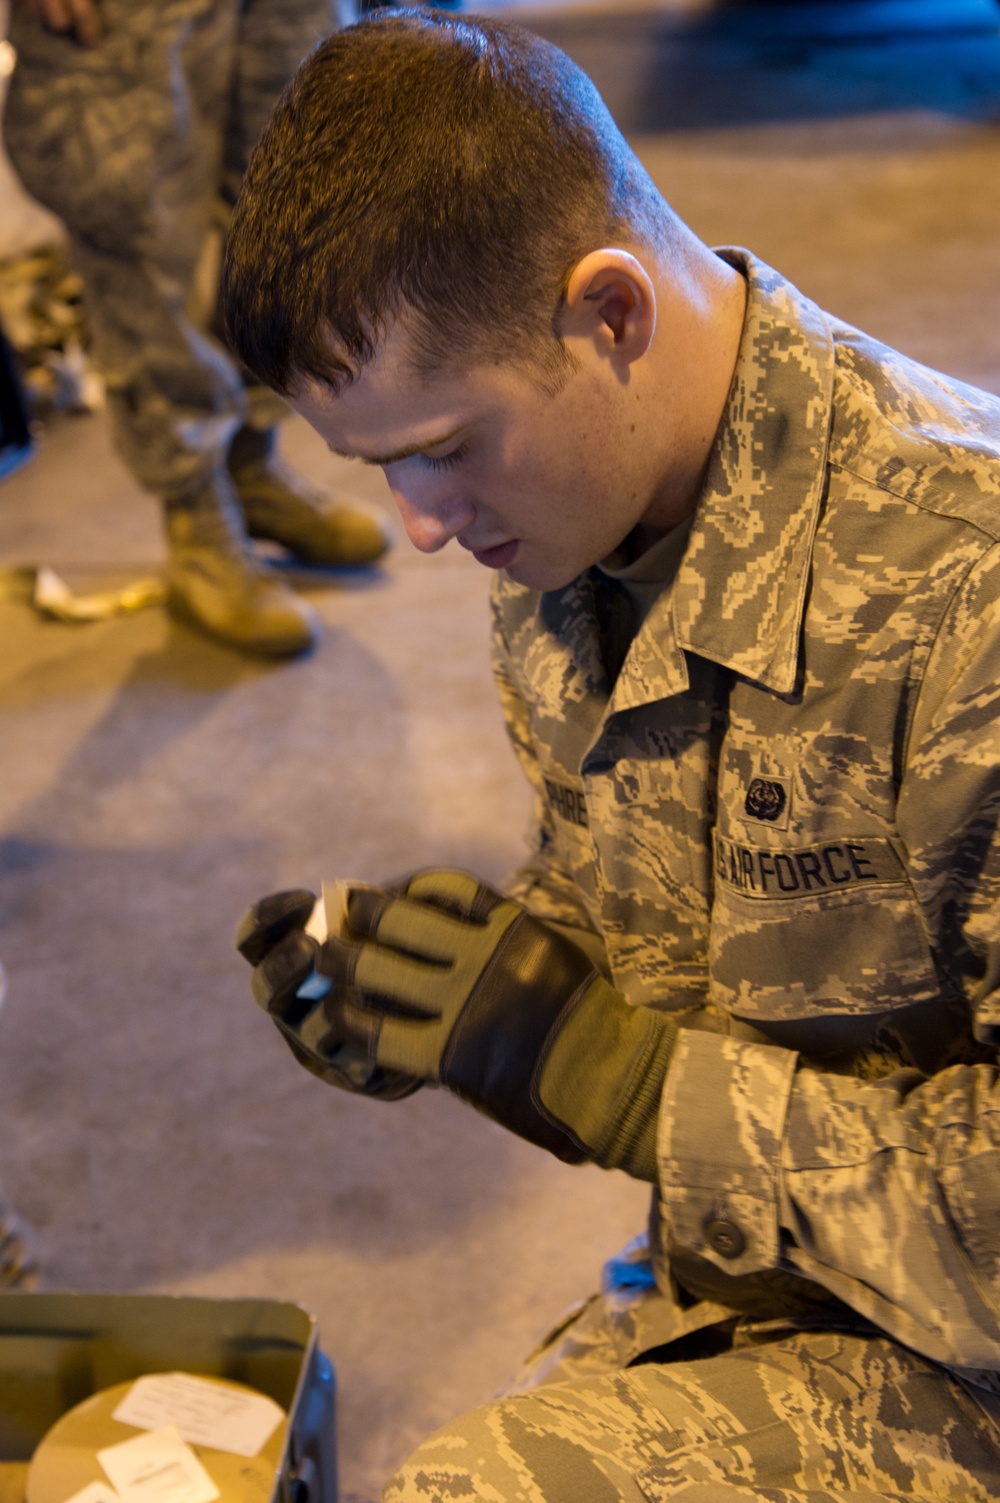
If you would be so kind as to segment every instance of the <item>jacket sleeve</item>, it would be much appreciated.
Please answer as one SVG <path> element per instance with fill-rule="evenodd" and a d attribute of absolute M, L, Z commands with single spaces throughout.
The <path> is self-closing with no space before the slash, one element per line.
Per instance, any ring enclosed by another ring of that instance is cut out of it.
<path fill-rule="evenodd" d="M 806 1274 L 907 1346 L 961 1369 L 1000 1372 L 1000 1078 L 995 1061 L 1000 1032 L 1000 628 L 997 548 L 968 577 L 932 650 L 903 754 L 897 822 L 940 976 L 942 1004 L 964 999 L 979 1058 L 929 1074 L 904 1068 L 875 1081 L 814 1069 L 788 1048 L 682 1030 L 664 1088 L 658 1147 L 664 1249 L 695 1253 L 729 1276 L 781 1269 Z"/>

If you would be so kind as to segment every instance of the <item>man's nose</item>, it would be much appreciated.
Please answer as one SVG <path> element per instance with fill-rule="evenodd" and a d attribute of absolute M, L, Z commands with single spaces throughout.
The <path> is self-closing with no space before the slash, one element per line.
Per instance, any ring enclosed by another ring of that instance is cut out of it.
<path fill-rule="evenodd" d="M 404 528 L 410 540 L 419 551 L 430 553 L 438 551 L 472 521 L 475 512 L 471 504 L 455 497 L 439 501 L 417 498 L 393 485 L 392 491 Z"/>

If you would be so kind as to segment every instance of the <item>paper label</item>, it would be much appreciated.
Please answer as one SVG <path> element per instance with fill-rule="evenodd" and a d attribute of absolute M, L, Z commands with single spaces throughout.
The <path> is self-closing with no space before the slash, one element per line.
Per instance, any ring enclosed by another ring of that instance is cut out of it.
<path fill-rule="evenodd" d="M 341 935 L 346 927 L 348 899 L 352 890 L 358 890 L 369 885 L 348 879 L 340 879 L 331 882 L 323 881 L 321 891 L 321 898 L 317 900 L 305 928 L 305 933 L 321 943 L 329 936 Z"/>
<path fill-rule="evenodd" d="M 200 1461 L 175 1428 L 171 1426 L 150 1432 L 97 1452 L 97 1458 L 123 1503 L 210 1503 L 221 1495 Z"/>
<path fill-rule="evenodd" d="M 113 1412 L 114 1419 L 149 1431 L 172 1425 L 184 1441 L 248 1457 L 256 1456 L 284 1417 L 282 1408 L 266 1395 L 208 1381 L 186 1373 L 148 1374 L 136 1380 Z"/>
<path fill-rule="evenodd" d="M 65 1503 L 122 1503 L 119 1495 L 106 1483 L 96 1481 L 88 1485 L 67 1499 Z"/>
<path fill-rule="evenodd" d="M 316 944 L 321 944 L 329 933 L 338 933 L 339 926 L 336 922 L 332 928 L 329 919 L 329 903 L 325 895 L 340 883 L 323 882 L 323 896 L 317 898 L 305 930 L 310 939 L 316 939 Z M 327 975 L 320 975 L 318 971 L 311 971 L 294 994 L 301 997 L 304 1003 L 317 1003 L 325 996 L 332 984 Z"/>
<path fill-rule="evenodd" d="M 335 882 L 322 882 L 322 899 L 326 923 L 327 933 L 331 935 L 341 935 L 346 928 L 348 900 L 351 890 L 365 885 L 346 879 L 340 879 Z"/>
<path fill-rule="evenodd" d="M 308 921 L 304 927 L 305 934 L 314 939 L 320 944 L 327 938 L 328 928 L 324 902 L 322 898 L 316 901 Z"/>
<path fill-rule="evenodd" d="M 321 944 L 329 936 L 342 935 L 346 927 L 348 902 L 350 893 L 368 885 L 344 879 L 322 883 L 322 896 L 315 904 L 304 932 Z M 321 1000 L 331 989 L 331 979 L 321 975 L 314 970 L 297 989 L 296 996 L 304 1000 Z"/>

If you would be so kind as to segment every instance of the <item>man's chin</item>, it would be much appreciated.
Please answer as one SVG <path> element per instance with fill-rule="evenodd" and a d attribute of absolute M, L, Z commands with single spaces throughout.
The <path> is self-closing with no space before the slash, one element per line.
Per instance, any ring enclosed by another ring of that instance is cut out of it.
<path fill-rule="evenodd" d="M 570 572 L 564 567 L 561 571 L 552 565 L 535 562 L 518 557 L 509 565 L 503 571 L 512 582 L 541 593 L 555 591 L 564 588 L 577 578 L 579 571 Z"/>

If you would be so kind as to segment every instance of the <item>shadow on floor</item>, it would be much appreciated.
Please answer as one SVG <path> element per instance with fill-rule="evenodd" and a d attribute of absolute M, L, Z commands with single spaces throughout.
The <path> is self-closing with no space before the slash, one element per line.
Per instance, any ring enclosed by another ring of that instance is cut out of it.
<path fill-rule="evenodd" d="M 480 1119 L 450 1132 L 455 1105 L 430 1092 L 388 1108 L 326 1088 L 302 1071 L 250 999 L 248 970 L 230 939 L 243 909 L 263 892 L 333 870 L 361 876 L 400 862 L 400 849 L 427 849 L 407 715 L 395 678 L 363 643 L 345 636 L 337 650 L 274 669 L 163 625 L 152 617 L 95 626 L 87 637 L 22 618 L 24 659 L 1 695 L 9 752 L 23 768 L 33 756 L 42 779 L 0 835 L 0 925 L 11 986 L 0 1069 L 5 1115 L 19 1127 L 6 1155 L 33 1184 L 21 1204 L 45 1236 L 54 1217 L 59 1244 L 51 1274 L 69 1286 L 130 1288 L 209 1273 L 237 1259 L 315 1245 L 359 1258 L 413 1256 L 461 1241 L 501 1197 L 520 1146 Z M 490 872 L 496 854 L 459 829 L 432 860 Z M 378 712 L 352 713 L 365 696 Z M 147 650 L 136 653 L 135 631 L 148 637 Z"/>

